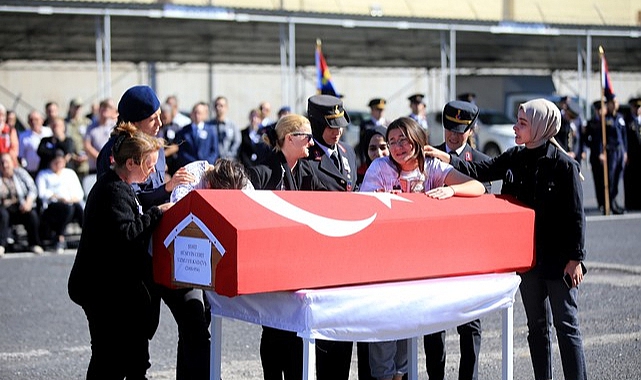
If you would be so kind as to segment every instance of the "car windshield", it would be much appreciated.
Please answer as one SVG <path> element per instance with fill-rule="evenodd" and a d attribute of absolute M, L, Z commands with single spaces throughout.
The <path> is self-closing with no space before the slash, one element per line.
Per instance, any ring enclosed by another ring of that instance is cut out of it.
<path fill-rule="evenodd" d="M 496 112 L 482 112 L 479 114 L 479 118 L 482 124 L 487 125 L 510 124 L 514 124 L 514 121 L 509 118 L 503 114 Z"/>

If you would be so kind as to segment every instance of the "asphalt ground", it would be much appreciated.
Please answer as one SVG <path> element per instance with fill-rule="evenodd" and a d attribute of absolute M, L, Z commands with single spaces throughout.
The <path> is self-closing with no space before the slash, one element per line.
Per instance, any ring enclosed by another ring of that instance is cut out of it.
<path fill-rule="evenodd" d="M 89 338 L 85 316 L 80 308 L 68 299 L 66 289 L 67 278 L 75 255 L 73 248 L 60 255 L 48 253 L 38 255 L 28 252 L 11 253 L 0 259 L 0 379 L 83 379 L 90 356 Z M 638 246 L 641 227 L 641 212 L 614 216 L 601 216 L 596 206 L 590 173 L 585 168 L 584 196 L 587 218 L 586 245 L 588 252 L 587 265 L 590 271 L 580 289 L 580 317 L 589 374 L 591 379 L 641 379 L 641 303 L 639 299 L 641 288 L 641 256 Z M 225 318 L 223 325 L 222 377 L 226 380 L 263 379 L 259 356 L 260 326 Z M 177 333 L 171 313 L 163 305 L 160 328 L 151 343 L 152 366 L 148 373 L 150 379 L 175 379 L 175 365 Z M 497 312 L 482 317 L 483 337 L 479 366 L 480 379 L 501 379 L 501 315 Z M 519 292 L 514 307 L 514 380 L 533 379 L 527 344 L 527 330 Z M 458 368 L 458 335 L 453 328 L 447 335 L 448 360 L 446 370 L 448 379 L 456 379 Z M 554 379 L 563 379 L 558 351 L 555 343 Z M 423 349 L 419 346 L 419 379 L 426 380 Z M 354 353 L 350 380 L 356 380 L 356 357 Z"/>

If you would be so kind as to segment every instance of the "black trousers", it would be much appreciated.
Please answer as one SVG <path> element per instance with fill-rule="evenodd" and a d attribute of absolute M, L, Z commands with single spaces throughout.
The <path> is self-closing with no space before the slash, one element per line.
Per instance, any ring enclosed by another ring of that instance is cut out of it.
<path fill-rule="evenodd" d="M 151 319 L 152 310 L 150 297 L 143 285 L 139 284 L 124 291 L 114 292 L 113 296 L 105 295 L 99 296 L 82 306 L 87 318 L 91 340 L 91 357 L 86 376 L 86 380 L 118 379 L 137 380 L 146 380 L 146 372 L 150 365 L 148 348 L 149 344 L 148 330 Z"/>
<path fill-rule="evenodd" d="M 263 326 L 260 345 L 260 355 L 264 378 L 266 380 L 301 380 L 303 373 L 303 340 L 294 332 Z"/>
<path fill-rule="evenodd" d="M 10 228 L 12 225 L 23 224 L 27 233 L 28 241 L 29 246 L 41 245 L 41 241 L 39 233 L 40 221 L 37 211 L 34 209 L 24 213 L 19 210 L 17 205 L 7 208 L 0 206 L 0 245 L 6 246 L 11 230 Z"/>
<path fill-rule="evenodd" d="M 160 298 L 168 306 L 176 322 L 178 329 L 178 339 L 176 373 L 176 380 L 209 380 L 210 372 L 210 363 L 211 337 L 208 329 L 211 321 L 211 314 L 209 305 L 202 289 L 172 289 L 156 284 L 154 288 L 154 325 L 150 333 L 150 337 L 154 334 L 159 322 L 160 308 Z"/>
<path fill-rule="evenodd" d="M 459 369 L 459 380 L 478 380 L 478 360 L 481 344 L 481 321 L 478 319 L 457 327 L 457 331 L 460 337 L 460 349 L 461 355 Z M 436 333 L 424 336 L 424 347 L 426 355 L 426 368 L 429 380 L 440 380 L 444 379 L 446 355 L 445 342 L 446 331 L 442 331 Z"/>

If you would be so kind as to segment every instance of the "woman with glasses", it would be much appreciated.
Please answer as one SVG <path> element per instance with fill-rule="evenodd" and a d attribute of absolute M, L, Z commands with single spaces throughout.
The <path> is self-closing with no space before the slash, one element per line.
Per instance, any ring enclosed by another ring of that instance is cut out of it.
<path fill-rule="evenodd" d="M 265 164 L 249 168 L 252 183 L 256 189 L 267 190 L 326 190 L 315 175 L 310 163 L 302 158 L 309 156 L 309 147 L 314 144 L 309 120 L 302 115 L 291 114 L 282 117 L 273 129 L 269 129 L 263 137 L 266 143 L 272 147 L 274 152 Z M 293 332 L 263 326 L 260 348 L 261 361 L 265 380 L 286 380 L 301 380 L 303 373 L 303 340 Z"/>
<path fill-rule="evenodd" d="M 388 127 L 386 133 L 387 144 L 389 149 L 389 156 L 377 158 L 373 161 L 366 172 L 360 191 L 395 192 L 422 192 L 431 198 L 444 199 L 454 196 L 463 196 L 470 197 L 479 196 L 485 193 L 485 188 L 483 184 L 457 171 L 450 165 L 424 155 L 423 148 L 427 143 L 427 134 L 416 121 L 408 117 L 402 117 L 392 122 Z M 408 371 L 407 350 L 407 339 L 370 343 L 369 356 L 372 377 L 382 380 L 400 380 Z"/>
<path fill-rule="evenodd" d="M 155 327 L 149 286 L 152 281 L 152 266 L 148 248 L 149 238 L 164 213 L 173 203 L 166 203 L 151 207 L 144 211 L 131 184 L 143 182 L 154 172 L 160 149 L 164 142 L 141 131 L 130 123 L 120 123 L 115 130 L 117 136 L 113 145 L 113 166 L 100 176 L 88 195 L 82 232 L 74 264 L 68 282 L 68 290 L 71 300 L 82 307 L 86 315 L 90 333 L 92 354 L 87 372 L 87 379 L 145 379 L 146 370 L 150 367 L 148 346 L 152 331 Z"/>

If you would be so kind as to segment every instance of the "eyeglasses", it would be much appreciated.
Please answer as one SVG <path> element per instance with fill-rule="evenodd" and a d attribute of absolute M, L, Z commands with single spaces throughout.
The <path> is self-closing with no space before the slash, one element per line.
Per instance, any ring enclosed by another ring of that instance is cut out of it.
<path fill-rule="evenodd" d="M 388 146 L 391 148 L 393 148 L 397 146 L 402 147 L 404 147 L 410 144 L 410 143 L 409 139 L 405 138 L 401 138 L 399 139 L 394 141 L 390 141 L 388 142 Z"/>
<path fill-rule="evenodd" d="M 313 134 L 304 132 L 294 132 L 290 134 L 294 136 L 304 136 L 308 141 L 312 141 L 313 139 Z"/>

